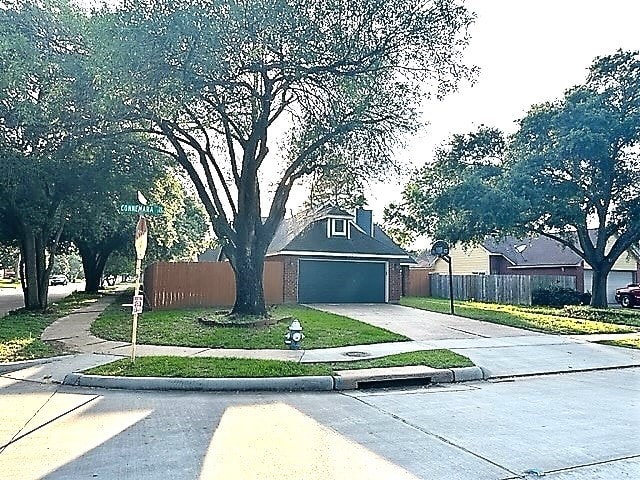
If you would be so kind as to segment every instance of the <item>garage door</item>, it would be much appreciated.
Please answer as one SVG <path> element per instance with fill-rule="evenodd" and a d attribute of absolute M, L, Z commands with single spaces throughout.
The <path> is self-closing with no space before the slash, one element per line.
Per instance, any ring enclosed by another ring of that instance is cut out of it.
<path fill-rule="evenodd" d="M 304 260 L 300 259 L 299 263 L 298 282 L 298 303 L 384 303 L 386 298 L 386 262 L 378 262 Z"/>
<path fill-rule="evenodd" d="M 608 303 L 615 303 L 615 290 L 625 286 L 633 282 L 633 272 L 625 271 L 611 271 L 608 276 L 607 283 L 607 299 Z M 584 285 L 585 291 L 592 292 L 592 280 L 593 274 L 592 270 L 584 270 Z"/>

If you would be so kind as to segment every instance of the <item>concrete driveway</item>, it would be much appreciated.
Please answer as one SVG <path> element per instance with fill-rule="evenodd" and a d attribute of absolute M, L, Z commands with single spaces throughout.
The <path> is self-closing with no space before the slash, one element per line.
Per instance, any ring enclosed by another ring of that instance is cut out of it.
<path fill-rule="evenodd" d="M 529 336 L 534 336 L 538 337 L 542 335 L 531 331 L 469 319 L 462 317 L 432 312 L 394 304 L 313 304 L 313 308 L 345 316 L 404 335 L 414 340 L 425 341 L 449 339 L 472 339 Z"/>
<path fill-rule="evenodd" d="M 410 350 L 442 348 L 449 349 L 468 357 L 477 365 L 483 368 L 487 377 L 492 378 L 635 367 L 640 366 L 640 351 L 597 344 L 575 336 L 550 335 L 494 324 L 392 304 L 313 304 L 313 308 L 345 316 L 404 335 L 415 341 Z"/>

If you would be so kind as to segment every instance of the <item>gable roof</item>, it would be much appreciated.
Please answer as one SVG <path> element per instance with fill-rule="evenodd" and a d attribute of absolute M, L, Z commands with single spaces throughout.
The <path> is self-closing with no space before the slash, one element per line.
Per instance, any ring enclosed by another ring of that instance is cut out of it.
<path fill-rule="evenodd" d="M 531 237 L 519 238 L 508 236 L 499 240 L 489 237 L 481 244 L 490 254 L 503 255 L 514 267 L 553 266 L 577 266 L 584 260 L 571 249 L 552 239 L 541 235 L 536 235 Z M 640 262 L 640 258 L 636 247 L 632 246 L 628 251 Z M 589 229 L 589 234 L 593 241 L 598 229 Z"/>
<path fill-rule="evenodd" d="M 359 256 L 385 256 L 413 262 L 408 253 L 396 244 L 379 226 L 374 224 L 374 237 L 365 233 L 355 224 L 353 215 L 341 209 L 329 205 L 313 210 L 305 210 L 289 218 L 284 219 L 280 225 L 267 251 L 267 255 L 291 252 L 299 252 L 339 254 L 345 256 L 352 254 Z M 342 237 L 327 237 L 327 219 L 332 217 L 337 218 L 347 218 L 351 223 L 350 238 Z"/>
<path fill-rule="evenodd" d="M 570 249 L 556 241 L 544 236 L 534 236 L 521 239 L 509 236 L 497 241 L 492 238 L 486 238 L 482 245 L 491 254 L 503 255 L 507 260 L 515 266 L 527 267 L 540 266 L 577 266 L 582 262 L 582 258 Z"/>

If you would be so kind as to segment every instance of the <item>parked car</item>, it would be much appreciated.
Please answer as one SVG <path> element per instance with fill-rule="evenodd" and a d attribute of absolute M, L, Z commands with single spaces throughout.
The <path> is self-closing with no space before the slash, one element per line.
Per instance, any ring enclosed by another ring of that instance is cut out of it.
<path fill-rule="evenodd" d="M 66 285 L 68 284 L 68 280 L 66 276 L 64 275 L 52 275 L 49 280 L 49 285 Z"/>
<path fill-rule="evenodd" d="M 616 289 L 615 298 L 616 302 L 625 307 L 629 308 L 635 305 L 640 305 L 640 285 L 636 284 L 630 284 L 625 287 Z"/>

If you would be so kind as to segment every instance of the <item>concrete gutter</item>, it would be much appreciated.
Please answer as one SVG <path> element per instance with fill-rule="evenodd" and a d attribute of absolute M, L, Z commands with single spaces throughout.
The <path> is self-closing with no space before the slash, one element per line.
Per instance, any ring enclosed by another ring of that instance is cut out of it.
<path fill-rule="evenodd" d="M 312 376 L 257 378 L 182 378 L 160 377 L 131 377 L 88 375 L 80 373 L 69 373 L 64 379 L 63 384 L 73 386 L 136 390 L 153 390 L 168 391 L 172 390 L 193 391 L 336 391 L 390 386 L 421 385 L 483 380 L 483 370 L 478 367 L 470 367 L 447 369 L 434 369 L 427 367 L 393 367 L 385 368 L 341 371 L 332 376 Z"/>

